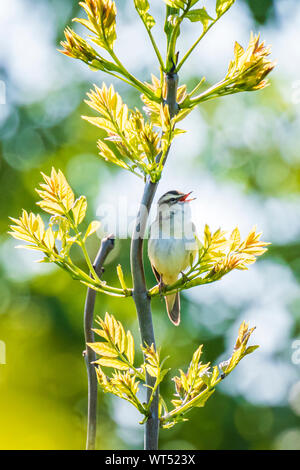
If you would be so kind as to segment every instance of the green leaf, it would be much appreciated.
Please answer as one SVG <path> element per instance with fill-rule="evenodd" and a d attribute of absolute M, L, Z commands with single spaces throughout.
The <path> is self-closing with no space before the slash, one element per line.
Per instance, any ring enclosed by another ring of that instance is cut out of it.
<path fill-rule="evenodd" d="M 125 331 L 123 326 L 121 322 L 117 322 L 116 335 L 116 341 L 119 349 L 121 353 L 124 353 L 125 350 L 127 345 L 127 339 Z"/>
<path fill-rule="evenodd" d="M 86 214 L 87 206 L 87 202 L 85 196 L 82 196 L 76 200 L 74 205 L 72 209 L 74 220 L 75 225 L 77 226 L 81 223 L 84 218 Z"/>
<path fill-rule="evenodd" d="M 230 240 L 231 244 L 230 247 L 230 251 L 235 251 L 239 246 L 241 242 L 241 239 L 239 229 L 236 227 L 232 232 L 230 236 Z"/>
<path fill-rule="evenodd" d="M 134 362 L 134 356 L 135 352 L 134 349 L 134 340 L 132 335 L 130 331 L 127 331 L 127 342 L 126 355 L 130 363 L 133 364 Z"/>
<path fill-rule="evenodd" d="M 155 377 L 157 378 L 158 376 L 159 369 L 156 367 L 154 367 L 148 364 L 146 364 L 146 369 L 148 373 L 150 376 Z"/>
<path fill-rule="evenodd" d="M 150 30 L 155 24 L 155 19 L 148 13 L 149 7 L 150 9 L 149 1 L 147 0 L 134 0 L 136 10 L 137 10 L 143 21 L 148 30 Z"/>
<path fill-rule="evenodd" d="M 218 17 L 219 17 L 225 13 L 235 2 L 235 0 L 217 0 L 216 3 L 216 12 Z"/>
<path fill-rule="evenodd" d="M 121 266 L 120 263 L 117 267 L 117 273 L 122 289 L 126 290 L 127 289 L 126 284 L 124 278 L 123 271 Z"/>
<path fill-rule="evenodd" d="M 187 377 L 188 385 L 192 385 L 195 380 L 196 376 L 197 376 L 199 363 L 200 357 L 202 353 L 202 351 L 203 345 L 200 345 L 194 353 L 193 356 L 191 363 L 189 367 L 188 373 Z"/>
<path fill-rule="evenodd" d="M 94 362 L 96 363 L 94 364 L 99 364 L 99 365 L 113 368 L 121 370 L 128 370 L 129 368 L 129 366 L 123 362 L 117 359 L 109 358 L 105 358 L 103 357 Z"/>
<path fill-rule="evenodd" d="M 173 8 L 179 8 L 184 9 L 186 5 L 185 4 L 185 0 L 164 0 L 166 4 Z"/>
<path fill-rule="evenodd" d="M 93 331 L 98 335 L 102 337 L 106 340 L 109 341 L 109 338 L 107 332 L 102 329 L 101 330 L 99 329 L 92 329 L 92 331 Z"/>
<path fill-rule="evenodd" d="M 249 354 L 250 354 L 256 350 L 258 347 L 259 349 L 259 345 L 252 345 L 254 346 L 249 346 L 245 351 L 243 355 L 243 357 L 244 357 Z"/>
<path fill-rule="evenodd" d="M 49 227 L 46 231 L 44 235 L 44 242 L 47 247 L 51 251 L 53 250 L 55 243 L 55 236 L 53 232 L 51 227 Z"/>
<path fill-rule="evenodd" d="M 102 1 L 92 2 L 93 8 L 90 8 L 86 2 L 80 2 L 80 6 L 84 9 L 88 17 L 88 19 L 75 18 L 73 21 L 79 22 L 96 35 L 91 37 L 92 41 L 105 49 L 112 49 L 116 38 L 116 19 L 117 9 L 114 1 Z"/>
<path fill-rule="evenodd" d="M 53 215 L 64 215 L 65 212 L 63 208 L 57 203 L 45 201 L 44 200 L 42 201 L 37 202 L 37 205 L 46 212 Z"/>
<path fill-rule="evenodd" d="M 114 348 L 110 345 L 106 343 L 102 342 L 97 342 L 93 343 L 87 343 L 87 347 L 88 346 L 95 352 L 101 356 L 110 357 L 116 357 L 119 355 L 118 354 Z"/>
<path fill-rule="evenodd" d="M 203 25 L 204 29 L 206 30 L 209 23 L 213 19 L 207 12 L 205 8 L 206 7 L 204 7 L 200 9 L 190 10 L 191 11 L 187 12 L 186 17 L 192 22 L 196 22 L 200 21 Z"/>
<path fill-rule="evenodd" d="M 97 231 L 100 226 L 101 225 L 99 221 L 92 221 L 89 225 L 86 232 L 84 237 L 83 240 L 84 241 L 90 236 Z"/>
<path fill-rule="evenodd" d="M 219 371 L 218 366 L 215 366 L 214 365 L 212 374 L 211 379 L 211 386 L 214 386 L 216 383 L 218 379 L 219 375 Z"/>
<path fill-rule="evenodd" d="M 198 398 L 194 401 L 193 402 L 193 406 L 198 407 L 204 407 L 207 401 L 213 393 L 214 393 L 215 389 L 211 389 L 207 388 L 205 391 L 200 394 Z"/>
<path fill-rule="evenodd" d="M 160 384 L 162 382 L 165 376 L 171 369 L 169 368 L 167 369 L 165 369 L 161 370 L 159 380 Z"/>
<path fill-rule="evenodd" d="M 188 9 L 186 8 L 191 8 L 200 0 L 164 0 L 164 2 L 168 5 L 173 8 L 180 8 L 184 10 Z"/>
<path fill-rule="evenodd" d="M 82 116 L 82 120 L 83 119 L 96 126 L 108 132 L 108 133 L 112 133 L 115 134 L 116 132 L 116 128 L 114 124 L 108 120 L 104 118 L 96 117 Z"/>

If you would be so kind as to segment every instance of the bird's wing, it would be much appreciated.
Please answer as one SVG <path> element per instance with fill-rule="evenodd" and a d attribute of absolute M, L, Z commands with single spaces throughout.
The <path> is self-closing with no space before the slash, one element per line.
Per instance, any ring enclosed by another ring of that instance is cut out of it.
<path fill-rule="evenodd" d="M 158 283 L 161 282 L 161 277 L 157 270 L 155 268 L 153 264 L 151 264 L 152 269 Z"/>

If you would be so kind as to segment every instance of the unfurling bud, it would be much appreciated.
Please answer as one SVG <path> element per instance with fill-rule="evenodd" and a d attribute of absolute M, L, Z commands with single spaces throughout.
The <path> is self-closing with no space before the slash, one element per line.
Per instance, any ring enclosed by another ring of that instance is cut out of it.
<path fill-rule="evenodd" d="M 230 62 L 227 74 L 224 80 L 230 80 L 229 87 L 234 89 L 236 91 L 252 91 L 264 88 L 269 82 L 263 79 L 272 71 L 276 64 L 267 58 L 271 52 L 271 48 L 265 46 L 264 42 L 259 43 L 260 38 L 259 35 L 255 36 L 251 33 L 250 41 L 247 49 L 245 50 L 236 41 L 234 51 L 234 60 Z"/>
<path fill-rule="evenodd" d="M 72 28 L 67 27 L 64 32 L 66 40 L 61 42 L 61 46 L 65 49 L 60 51 L 66 55 L 74 58 L 79 59 L 87 63 L 89 63 L 97 59 L 97 52 L 82 38 L 71 29 Z"/>

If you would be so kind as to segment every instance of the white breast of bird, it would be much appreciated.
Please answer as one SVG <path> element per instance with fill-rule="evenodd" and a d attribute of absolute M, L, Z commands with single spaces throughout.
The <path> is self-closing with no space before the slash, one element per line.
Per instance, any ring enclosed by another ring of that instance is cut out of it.
<path fill-rule="evenodd" d="M 195 228 L 191 218 L 191 214 L 189 204 L 177 204 L 176 207 L 172 207 L 168 210 L 160 212 L 152 224 L 150 230 L 150 239 L 148 245 L 148 253 L 151 263 L 162 277 L 165 284 L 170 284 L 176 281 L 180 272 L 185 271 L 189 265 L 191 260 L 191 256 L 195 256 L 197 248 L 195 237 Z"/>

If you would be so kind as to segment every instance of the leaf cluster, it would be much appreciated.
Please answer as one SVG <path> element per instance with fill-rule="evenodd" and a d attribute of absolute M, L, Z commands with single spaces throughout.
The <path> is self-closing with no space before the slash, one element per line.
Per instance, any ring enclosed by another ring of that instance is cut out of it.
<path fill-rule="evenodd" d="M 117 295 L 129 295 L 122 289 L 116 289 L 106 285 L 99 277 L 95 271 L 86 249 L 86 239 L 96 232 L 100 225 L 98 221 L 92 221 L 82 233 L 81 226 L 85 221 L 87 202 L 84 195 L 76 199 L 73 191 L 61 170 L 56 171 L 53 167 L 50 177 L 42 173 L 44 181 L 36 191 L 41 199 L 37 204 L 44 212 L 51 215 L 46 226 L 41 216 L 23 210 L 22 214 L 19 219 L 10 218 L 15 225 L 11 225 L 9 234 L 16 239 L 27 242 L 21 247 L 42 252 L 44 257 L 39 262 L 53 262 L 71 274 L 73 278 L 79 280 L 86 285 L 94 289 Z M 71 248 L 75 245 L 80 246 L 91 276 L 72 261 Z"/>
<path fill-rule="evenodd" d="M 235 0 L 217 0 L 215 6 L 215 18 L 210 15 L 204 5 L 200 8 L 193 8 L 200 0 L 164 0 L 167 6 L 167 9 L 165 25 L 165 32 L 167 36 L 167 49 L 168 47 L 166 69 L 168 71 L 173 70 L 178 72 L 191 53 L 203 38 L 210 28 L 227 12 L 230 7 L 234 4 Z M 202 23 L 202 32 L 196 42 L 191 47 L 184 56 L 182 60 L 178 64 L 178 52 L 176 52 L 176 46 L 177 40 L 180 35 L 180 29 L 182 22 L 186 19 L 193 23 L 198 22 Z"/>
<path fill-rule="evenodd" d="M 231 373 L 242 359 L 260 346 L 248 346 L 249 339 L 255 328 L 249 329 L 249 325 L 243 322 L 240 326 L 235 346 L 232 354 L 230 358 L 216 366 L 211 367 L 209 363 L 203 363 L 200 361 L 202 353 L 202 345 L 198 347 L 194 353 L 188 369 L 186 373 L 180 370 L 180 375 L 173 378 L 175 386 L 175 399 L 171 401 L 174 407 L 169 413 L 166 409 L 164 414 L 160 418 L 162 427 L 169 428 L 181 421 L 186 421 L 185 414 L 196 407 L 203 407 L 214 392 L 216 387 L 225 377 Z"/>
<path fill-rule="evenodd" d="M 114 316 L 106 313 L 104 320 L 98 317 L 97 322 L 101 328 L 92 330 L 101 337 L 104 341 L 92 343 L 88 343 L 88 347 L 94 350 L 99 357 L 95 362 L 98 381 L 101 388 L 105 393 L 111 393 L 130 402 L 146 417 L 148 417 L 150 408 L 156 389 L 168 371 L 162 367 L 164 361 L 160 361 L 160 357 L 159 352 L 155 351 L 154 345 L 141 347 L 144 354 L 144 362 L 137 368 L 135 365 L 135 349 L 133 336 L 130 331 L 125 332 L 124 328 L 120 321 L 116 320 Z M 151 398 L 147 404 L 141 403 L 138 395 L 140 382 L 146 383 L 146 373 L 155 378 L 155 382 L 152 388 Z M 114 371 L 110 377 L 104 373 L 103 367 L 113 368 Z"/>
<path fill-rule="evenodd" d="M 107 50 L 113 49 L 114 43 L 117 37 L 116 30 L 116 21 L 117 9 L 114 1 L 110 0 L 86 0 L 79 3 L 86 13 L 88 19 L 77 18 L 73 19 L 87 28 L 92 33 L 89 37 L 95 44 Z"/>
<path fill-rule="evenodd" d="M 61 170 L 57 171 L 53 168 L 50 177 L 42 173 L 44 181 L 36 191 L 41 199 L 37 204 L 42 210 L 51 216 L 46 224 L 40 215 L 23 211 L 19 219 L 10 218 L 15 224 L 10 226 L 12 237 L 27 243 L 23 247 L 42 252 L 43 256 L 40 262 L 53 262 L 71 274 L 73 278 L 78 280 L 87 286 L 105 293 L 124 297 L 132 295 L 132 289 L 126 286 L 122 269 L 119 264 L 116 269 L 120 284 L 120 288 L 109 286 L 101 280 L 95 271 L 87 251 L 86 244 L 87 238 L 96 232 L 100 225 L 99 221 L 92 221 L 83 232 L 81 224 L 86 224 L 85 219 L 87 208 L 87 200 L 83 195 L 76 199 L 73 191 Z M 246 238 L 242 241 L 238 227 L 229 234 L 219 228 L 213 234 L 206 224 L 202 240 L 196 238 L 197 250 L 191 257 L 190 266 L 185 274 L 173 284 L 164 286 L 162 290 L 156 285 L 148 291 L 150 296 L 160 295 L 162 291 L 166 295 L 176 291 L 214 282 L 235 269 L 244 270 L 266 251 L 268 243 L 261 241 L 261 233 L 257 233 L 255 227 L 251 230 Z M 146 139 L 143 133 L 144 126 L 137 132 L 137 126 L 133 123 L 133 116 L 142 124 L 146 126 L 145 121 L 138 118 L 134 115 L 128 116 L 128 109 L 111 87 L 108 91 L 104 85 L 101 91 L 97 89 L 92 97 L 94 107 L 103 113 L 101 118 L 89 118 L 100 127 L 107 130 L 110 139 L 116 140 L 119 134 L 124 133 L 124 145 L 131 145 L 143 153 L 151 152 L 150 147 L 145 145 Z M 74 245 L 80 246 L 91 276 L 73 262 L 71 250 Z M 107 144 L 100 142 L 99 147 L 104 152 L 112 152 Z M 134 165 L 128 156 L 129 163 L 124 163 L 120 156 L 120 164 Z M 132 142 L 132 134 L 136 134 L 136 142 Z M 121 145 L 120 139 L 116 145 Z M 160 169 L 160 162 L 156 168 Z"/>
<path fill-rule="evenodd" d="M 82 61 L 89 65 L 92 70 L 99 70 L 116 77 L 134 87 L 141 92 L 145 93 L 149 92 L 142 82 L 132 75 L 124 66 L 114 52 L 114 45 L 117 38 L 116 25 L 117 9 L 114 0 L 86 0 L 79 3 L 88 18 L 74 18 L 73 21 L 78 23 L 85 27 L 89 32 L 88 38 L 97 46 L 106 51 L 112 60 L 108 60 L 91 46 L 88 42 L 68 26 L 65 30 L 65 41 L 60 42 L 63 48 L 60 52 L 68 56 Z"/>
<path fill-rule="evenodd" d="M 97 322 L 101 328 L 92 330 L 101 337 L 104 341 L 87 344 L 99 357 L 95 362 L 98 382 L 102 390 L 106 393 L 110 393 L 128 401 L 140 411 L 145 417 L 142 422 L 148 419 L 150 407 L 155 393 L 159 385 L 165 378 L 170 369 L 162 368 L 167 358 L 161 361 L 159 352 L 155 350 L 154 346 L 140 346 L 144 356 L 144 362 L 137 368 L 135 364 L 135 347 L 133 337 L 130 331 L 126 332 L 120 321 L 116 320 L 114 316 L 106 313 L 104 320 L 98 317 Z M 234 350 L 230 358 L 219 365 L 211 368 L 210 363 L 201 363 L 201 358 L 203 346 L 199 346 L 194 353 L 187 372 L 179 371 L 179 375 L 172 378 L 175 385 L 175 398 L 171 401 L 172 407 L 169 411 L 163 396 L 159 395 L 159 415 L 161 426 L 168 429 L 181 421 L 186 420 L 185 415 L 194 408 L 203 407 L 210 396 L 214 393 L 216 385 L 235 369 L 242 358 L 254 351 L 258 346 L 248 346 L 248 342 L 254 328 L 249 329 L 249 325 L 243 322 L 240 327 Z M 139 398 L 139 386 L 141 382 L 146 387 L 146 372 L 156 380 L 151 390 L 150 401 L 146 404 L 141 402 Z M 110 375 L 104 372 L 103 367 L 113 369 Z"/>
<path fill-rule="evenodd" d="M 226 86 L 233 88 L 235 92 L 242 91 L 253 91 L 261 89 L 267 86 L 268 82 L 263 79 L 273 70 L 275 63 L 270 61 L 268 58 L 271 52 L 271 47 L 266 47 L 264 42 L 260 43 L 260 36 L 251 34 L 250 40 L 246 51 L 239 43 L 235 42 L 234 53 L 234 59 L 230 62 L 227 74 L 225 80 L 230 80 L 230 85 Z"/>
<path fill-rule="evenodd" d="M 260 36 L 251 34 L 249 43 L 246 49 L 236 42 L 234 48 L 234 58 L 230 63 L 225 78 L 202 93 L 194 98 L 190 98 L 195 92 L 189 94 L 182 106 L 192 107 L 202 102 L 219 97 L 246 91 L 256 91 L 264 88 L 269 85 L 269 81 L 264 78 L 272 71 L 276 64 L 267 58 L 271 52 L 271 48 L 266 46 L 264 42 L 260 42 Z"/>
<path fill-rule="evenodd" d="M 237 227 L 228 235 L 224 230 L 219 229 L 212 233 L 208 225 L 205 225 L 202 241 L 195 236 L 198 248 L 196 254 L 191 255 L 190 267 L 186 273 L 177 281 L 174 284 L 166 286 L 161 290 L 158 285 L 149 290 L 149 294 L 153 296 L 158 295 L 162 292 L 167 295 L 177 290 L 181 290 L 188 289 L 194 286 L 208 284 L 219 280 L 225 275 L 235 269 L 242 270 L 247 270 L 249 265 L 253 264 L 259 256 L 263 255 L 267 250 L 269 243 L 263 242 L 260 238 L 263 233 L 256 233 L 256 226 L 252 229 L 244 240 L 241 240 L 240 232 Z"/>
<path fill-rule="evenodd" d="M 167 50 L 165 63 L 152 32 L 156 21 L 149 12 L 150 4 L 148 0 L 134 0 L 134 6 L 144 25 L 158 60 L 160 68 L 160 80 L 152 74 L 152 83 L 143 83 L 128 71 L 114 52 L 114 47 L 117 36 L 116 27 L 117 10 L 114 0 L 86 0 L 79 3 L 88 18 L 75 18 L 74 21 L 84 26 L 89 32 L 89 39 L 96 45 L 108 52 L 112 60 L 107 60 L 94 49 L 89 43 L 70 28 L 65 29 L 66 40 L 62 43 L 64 54 L 82 60 L 95 70 L 101 70 L 122 80 L 139 90 L 149 118 L 147 122 L 138 108 L 130 112 L 119 96 L 112 87 L 97 87 L 88 94 L 89 99 L 86 103 L 99 113 L 100 117 L 83 117 L 91 123 L 108 132 L 106 138 L 98 140 L 99 153 L 105 160 L 145 178 L 149 177 L 152 182 L 156 182 L 160 179 L 166 157 L 173 138 L 184 131 L 175 128 L 176 124 L 186 117 L 199 103 L 222 96 L 243 91 L 251 91 L 264 88 L 268 83 L 265 78 L 274 67 L 274 63 L 269 60 L 270 48 L 259 42 L 259 36 L 252 36 L 246 51 L 236 42 L 234 52 L 234 59 L 230 62 L 227 73 L 224 79 L 194 97 L 205 81 L 204 77 L 192 91 L 188 92 L 186 85 L 180 86 L 176 92 L 176 102 L 170 113 L 168 105 L 167 77 L 178 73 L 181 68 L 192 52 L 214 24 L 224 15 L 236 0 L 216 0 L 214 13 L 209 14 L 204 6 L 198 7 L 198 0 L 164 0 L 166 7 L 165 31 L 167 39 Z M 186 19 L 193 23 L 198 22 L 202 23 L 202 33 L 178 63 L 177 41 L 182 23 Z"/>
<path fill-rule="evenodd" d="M 174 137 L 183 131 L 174 128 L 179 116 L 171 120 L 168 110 L 168 106 L 160 105 L 149 100 L 149 102 L 144 94 L 145 101 L 152 107 L 151 121 L 147 121 L 139 110 L 129 111 L 127 105 L 123 103 L 119 94 L 115 92 L 113 85 L 108 89 L 104 83 L 101 88 L 95 86 L 88 95 L 87 104 L 100 115 L 96 117 L 82 116 L 85 120 L 105 131 L 107 137 L 98 140 L 98 148 L 101 157 L 110 162 L 139 176 L 145 177 L 149 175 L 152 182 L 158 181 L 161 175 L 162 167 L 162 162 Z M 163 136 L 160 135 L 160 126 Z M 154 92 L 154 87 L 150 87 Z"/>
<path fill-rule="evenodd" d="M 149 2 L 148 0 L 134 0 L 134 4 L 136 9 L 144 24 L 147 30 L 151 30 L 155 25 L 155 20 L 151 14 L 149 12 L 150 7 Z"/>

